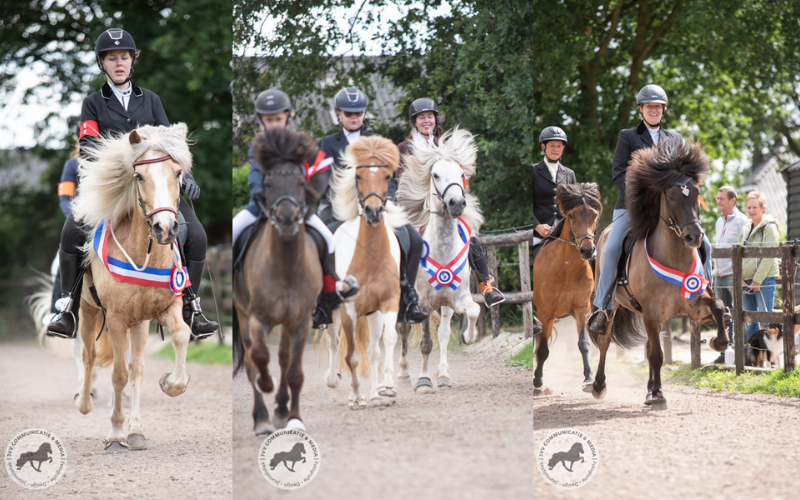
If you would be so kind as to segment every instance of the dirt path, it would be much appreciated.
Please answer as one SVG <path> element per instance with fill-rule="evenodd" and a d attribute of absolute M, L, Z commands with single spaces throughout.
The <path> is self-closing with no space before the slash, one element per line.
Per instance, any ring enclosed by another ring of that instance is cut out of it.
<path fill-rule="evenodd" d="M 208 499 L 231 498 L 231 384 L 229 367 L 187 364 L 192 378 L 185 394 L 171 399 L 158 388 L 159 377 L 172 369 L 173 362 L 146 357 L 141 406 L 149 449 L 120 455 L 104 455 L 102 441 L 110 430 L 111 368 L 103 369 L 98 377 L 99 397 L 92 412 L 84 417 L 72 406 L 77 382 L 75 365 L 72 360 L 58 358 L 34 345 L 2 344 L 0 348 L 0 443 L 3 453 L 15 433 L 30 428 L 44 428 L 56 434 L 67 446 L 67 471 L 53 487 L 37 492 L 21 488 L 8 477 L 4 465 L 0 466 L 0 499 L 42 498 L 107 499 L 139 498 L 168 499 Z M 151 335 L 147 348 L 160 348 L 163 344 L 159 338 Z"/>
<path fill-rule="evenodd" d="M 425 395 L 415 394 L 411 386 L 399 386 L 395 406 L 352 411 L 346 406 L 350 381 L 346 375 L 337 389 L 329 389 L 322 380 L 328 357 L 320 364 L 309 345 L 304 356 L 305 382 L 301 398 L 301 410 L 308 432 L 319 443 L 322 459 L 319 473 L 310 485 L 298 490 L 284 493 L 266 482 L 257 469 L 256 455 L 264 437 L 256 437 L 252 431 L 252 392 L 245 375 L 241 374 L 233 382 L 234 496 L 237 500 L 275 498 L 317 499 L 380 498 L 384 500 L 422 498 L 477 500 L 530 499 L 532 462 L 530 432 L 532 417 L 531 372 L 505 366 L 503 362 L 483 354 L 448 354 L 453 388 Z M 419 350 L 410 350 L 411 375 L 415 381 L 421 365 Z M 277 336 L 272 335 L 270 350 L 275 353 Z M 274 396 L 268 398 L 271 415 L 274 408 Z M 438 363 L 438 346 L 432 354 Z"/>
<path fill-rule="evenodd" d="M 534 399 L 534 445 L 538 447 L 545 437 L 557 429 L 574 428 L 588 434 L 598 447 L 600 462 L 597 473 L 585 487 L 570 491 L 558 490 L 546 483 L 537 470 L 534 475 L 534 496 L 537 500 L 561 498 L 602 499 L 636 499 L 648 497 L 662 499 L 734 499 L 747 498 L 794 499 L 800 497 L 800 400 L 763 395 L 735 395 L 667 384 L 664 388 L 669 410 L 653 412 L 642 404 L 646 394 L 646 376 L 639 381 L 619 363 L 611 369 L 607 379 L 608 393 L 604 401 L 596 402 L 591 395 L 581 392 L 582 368 L 574 323 L 563 321 L 558 324 L 560 335 L 545 366 L 544 383 L 553 390 L 553 395 Z M 704 345 L 703 362 L 717 357 Z M 596 371 L 597 359 L 593 355 L 592 368 Z M 612 346 L 609 358 L 615 358 Z"/>

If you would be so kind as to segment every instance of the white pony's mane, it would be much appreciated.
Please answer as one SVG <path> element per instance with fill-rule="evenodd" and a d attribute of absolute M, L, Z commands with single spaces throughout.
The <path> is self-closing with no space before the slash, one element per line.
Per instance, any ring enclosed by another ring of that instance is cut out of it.
<path fill-rule="evenodd" d="M 455 127 L 440 138 L 438 147 L 430 147 L 420 133 L 414 131 L 410 145 L 410 153 L 403 157 L 407 166 L 397 192 L 398 204 L 404 209 L 413 225 L 418 227 L 427 225 L 431 211 L 436 209 L 431 206 L 431 176 L 434 165 L 441 161 L 451 161 L 463 166 L 465 176 L 474 176 L 476 172 L 477 148 L 473 135 L 468 131 Z M 461 217 L 475 233 L 479 231 L 484 221 L 477 198 L 469 192 L 469 187 L 465 187 L 466 207 Z"/>
<path fill-rule="evenodd" d="M 183 122 L 170 127 L 158 126 L 143 126 L 136 129 L 142 140 L 140 143 L 130 145 L 129 134 L 116 134 L 98 139 L 87 156 L 79 161 L 79 174 L 80 180 L 78 193 L 72 203 L 72 212 L 76 221 L 81 221 L 90 232 L 104 219 L 110 218 L 114 226 L 130 215 L 138 207 L 136 194 L 133 162 L 150 150 L 161 151 L 171 156 L 180 166 L 183 172 L 189 172 L 192 167 L 192 158 L 187 141 L 188 128 Z"/>
<path fill-rule="evenodd" d="M 333 168 L 333 174 L 330 185 L 332 195 L 331 204 L 335 218 L 341 221 L 346 221 L 354 219 L 359 216 L 359 208 L 358 193 L 355 181 L 356 167 L 359 163 L 348 146 L 342 158 L 343 168 Z M 384 219 L 388 227 L 392 229 L 408 224 L 408 219 L 403 209 L 390 200 L 386 200 Z M 389 165 L 395 170 L 397 165 Z"/>

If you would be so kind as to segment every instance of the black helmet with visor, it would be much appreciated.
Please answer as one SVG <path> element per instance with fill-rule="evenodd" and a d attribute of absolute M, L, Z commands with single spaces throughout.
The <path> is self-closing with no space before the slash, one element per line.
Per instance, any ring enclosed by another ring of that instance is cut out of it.
<path fill-rule="evenodd" d="M 95 47 L 96 60 L 99 67 L 107 76 L 109 81 L 116 86 L 120 86 L 124 85 L 131 80 L 134 71 L 133 64 L 135 61 L 137 51 L 134 39 L 127 31 L 117 28 L 111 28 L 101 33 L 96 42 Z M 120 83 L 114 82 L 105 70 L 102 60 L 102 53 L 115 50 L 130 50 L 132 59 L 130 72 L 126 80 Z"/>

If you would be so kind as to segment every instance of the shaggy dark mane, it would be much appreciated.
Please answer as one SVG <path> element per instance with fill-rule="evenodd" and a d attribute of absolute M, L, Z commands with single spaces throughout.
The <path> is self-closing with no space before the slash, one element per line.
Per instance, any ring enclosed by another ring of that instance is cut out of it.
<path fill-rule="evenodd" d="M 658 225 L 661 197 L 665 189 L 677 183 L 684 182 L 688 176 L 693 182 L 702 183 L 710 167 L 708 159 L 699 143 L 688 141 L 665 140 L 659 142 L 657 147 L 642 149 L 634 153 L 627 169 L 625 201 L 628 214 L 631 219 L 632 234 L 637 240 L 645 237 L 648 231 L 652 230 Z"/>
<path fill-rule="evenodd" d="M 308 134 L 295 132 L 288 129 L 279 128 L 259 133 L 255 139 L 253 147 L 261 170 L 265 173 L 279 165 L 287 162 L 299 165 L 306 160 L 310 165 L 314 161 L 317 151 L 315 146 Z"/>
<path fill-rule="evenodd" d="M 562 184 L 558 185 L 555 197 L 555 201 L 559 208 L 559 211 L 565 219 L 569 212 L 585 204 L 598 212 L 598 219 L 602 215 L 603 209 L 599 190 L 596 183 L 580 183 L 576 184 Z M 558 219 L 551 233 L 552 238 L 545 238 L 545 245 L 554 239 L 560 237 L 564 224 L 564 219 Z"/>

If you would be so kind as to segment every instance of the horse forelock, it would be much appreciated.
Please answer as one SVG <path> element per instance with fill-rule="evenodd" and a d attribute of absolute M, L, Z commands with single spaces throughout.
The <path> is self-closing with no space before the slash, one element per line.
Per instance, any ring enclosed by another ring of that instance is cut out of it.
<path fill-rule="evenodd" d="M 634 153 L 627 170 L 625 202 L 631 222 L 632 234 L 636 239 L 641 239 L 658 225 L 662 193 L 672 185 L 688 182 L 702 183 L 710 168 L 709 161 L 699 142 L 672 140 L 662 140 L 657 146 L 640 150 Z"/>
<path fill-rule="evenodd" d="M 128 217 L 137 206 L 133 162 L 151 151 L 169 155 L 180 167 L 184 173 L 192 169 L 192 157 L 187 140 L 187 129 L 186 124 L 180 123 L 171 127 L 157 126 L 142 126 L 136 130 L 141 139 L 140 143 L 130 144 L 129 134 L 117 134 L 100 137 L 85 157 L 79 160 L 80 189 L 72 204 L 73 217 L 84 224 L 90 233 L 102 220 L 110 218 L 113 225 Z"/>
<path fill-rule="evenodd" d="M 580 183 L 578 184 L 560 184 L 557 190 L 555 200 L 559 207 L 561 214 L 565 216 L 571 211 L 579 207 L 584 205 L 589 207 L 597 212 L 599 217 L 602 215 L 603 207 L 598 186 L 594 183 Z"/>

